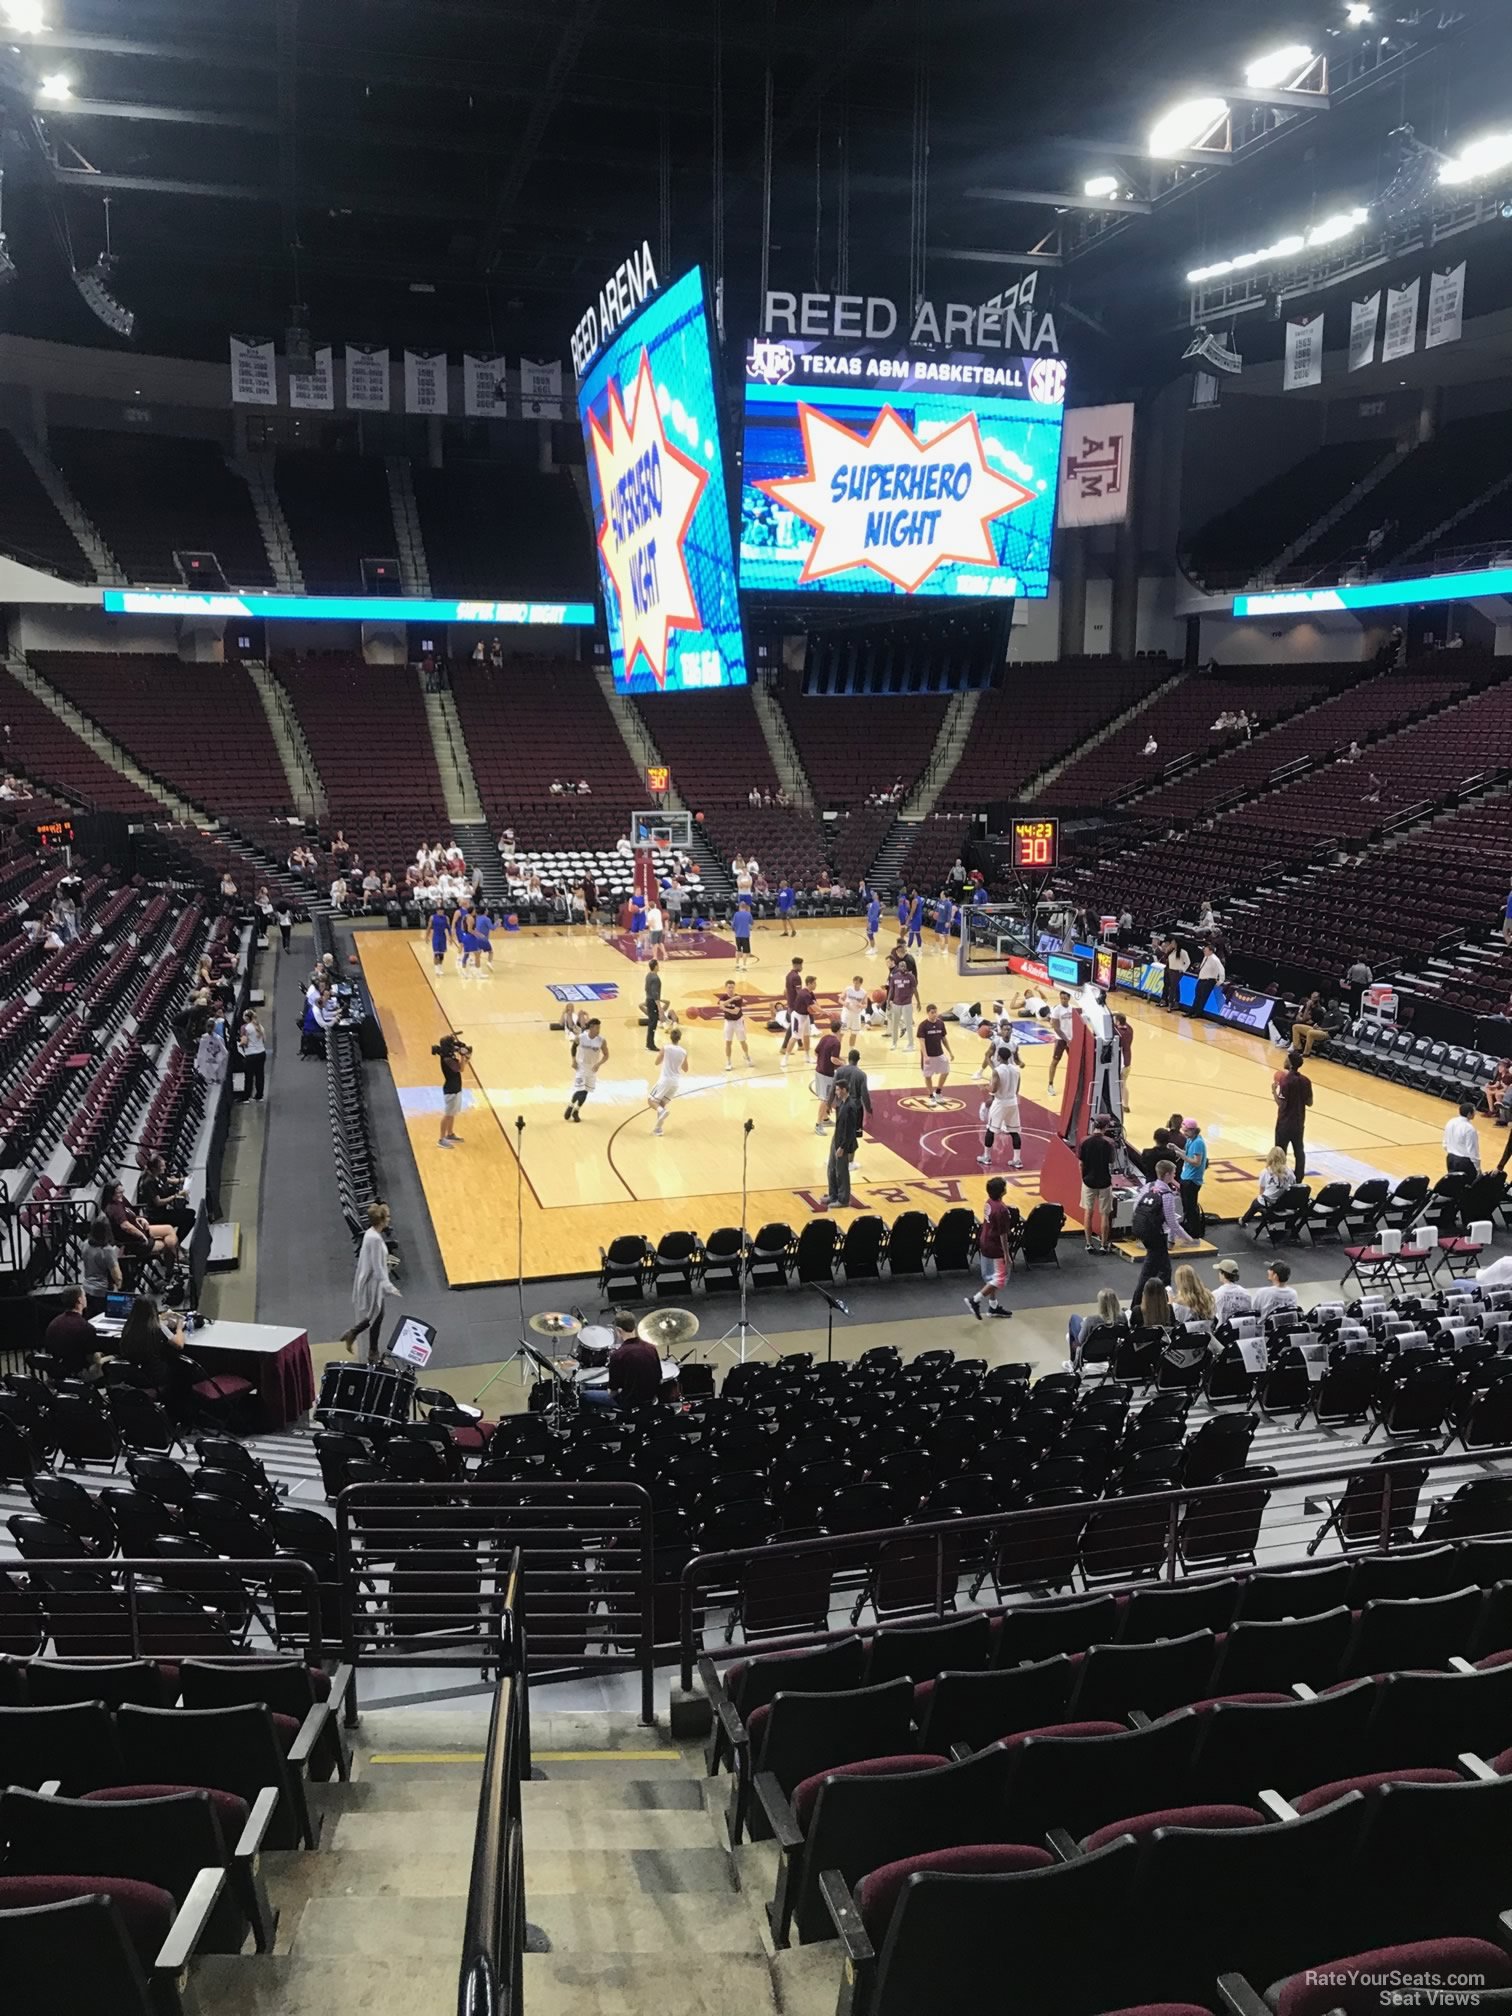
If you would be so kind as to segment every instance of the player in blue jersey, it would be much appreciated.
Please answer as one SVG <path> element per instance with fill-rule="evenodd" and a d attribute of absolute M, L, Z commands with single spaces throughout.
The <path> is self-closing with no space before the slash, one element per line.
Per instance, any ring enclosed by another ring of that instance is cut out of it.
<path fill-rule="evenodd" d="M 876 937 L 880 925 L 881 907 L 880 899 L 873 892 L 867 905 L 866 914 L 866 952 L 869 957 L 876 957 Z"/>
<path fill-rule="evenodd" d="M 429 928 L 434 970 L 439 974 L 444 969 L 445 957 L 450 935 L 449 920 L 444 910 L 438 909 L 431 913 Z"/>
<path fill-rule="evenodd" d="M 943 892 L 936 901 L 934 925 L 938 948 L 943 953 L 949 953 L 951 932 L 955 919 L 955 906 L 949 892 Z"/>
<path fill-rule="evenodd" d="M 896 912 L 898 926 L 900 933 L 907 933 L 910 908 L 910 900 L 907 891 L 900 891 L 898 899 Z"/>
<path fill-rule="evenodd" d="M 785 877 L 776 897 L 776 906 L 781 925 L 780 936 L 797 938 L 795 919 L 796 899 L 790 878 Z"/>
<path fill-rule="evenodd" d="M 740 971 L 747 967 L 750 959 L 750 943 L 753 924 L 753 915 L 748 897 L 742 894 L 739 898 L 731 920 L 736 949 L 736 970 Z"/>
<path fill-rule="evenodd" d="M 915 890 L 910 892 L 907 904 L 907 923 L 906 942 L 909 947 L 917 946 L 922 949 L 924 913 L 925 906 L 923 897 Z"/>
<path fill-rule="evenodd" d="M 487 971 L 493 971 L 493 951 L 491 940 L 494 922 L 487 909 L 475 911 L 472 926 L 474 942 L 475 963 L 486 962 Z"/>

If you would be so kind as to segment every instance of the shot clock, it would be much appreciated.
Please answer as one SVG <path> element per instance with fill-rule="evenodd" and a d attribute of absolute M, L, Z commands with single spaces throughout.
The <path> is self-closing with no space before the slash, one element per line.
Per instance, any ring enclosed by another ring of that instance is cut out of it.
<path fill-rule="evenodd" d="M 1059 841 L 1059 820 L 1051 818 L 1013 820 L 1012 826 L 1013 865 L 1019 872 L 1042 872 L 1058 868 Z"/>

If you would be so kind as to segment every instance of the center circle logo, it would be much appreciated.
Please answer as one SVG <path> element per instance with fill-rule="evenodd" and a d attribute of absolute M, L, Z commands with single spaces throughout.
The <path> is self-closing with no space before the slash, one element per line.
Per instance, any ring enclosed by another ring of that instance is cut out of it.
<path fill-rule="evenodd" d="M 952 1098 L 942 1098 L 932 1105 L 926 1095 L 908 1095 L 901 1098 L 898 1103 L 900 1110 L 911 1112 L 959 1112 L 965 1110 L 965 1102 Z"/>

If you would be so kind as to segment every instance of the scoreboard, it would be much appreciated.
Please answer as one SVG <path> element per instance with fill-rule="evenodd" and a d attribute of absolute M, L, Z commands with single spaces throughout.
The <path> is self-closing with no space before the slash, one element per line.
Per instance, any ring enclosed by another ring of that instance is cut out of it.
<path fill-rule="evenodd" d="M 1041 872 L 1055 870 L 1059 864 L 1059 820 L 1052 818 L 1019 818 L 1012 821 L 1012 865 L 1021 872 Z"/>

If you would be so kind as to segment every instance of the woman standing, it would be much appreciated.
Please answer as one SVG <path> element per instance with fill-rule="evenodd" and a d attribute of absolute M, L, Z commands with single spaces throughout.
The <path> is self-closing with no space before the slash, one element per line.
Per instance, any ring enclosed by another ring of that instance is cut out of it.
<path fill-rule="evenodd" d="M 261 1103 L 264 1097 L 266 1064 L 266 1044 L 263 1030 L 255 1011 L 249 1007 L 244 1013 L 237 1038 L 237 1044 L 245 1072 L 245 1087 L 241 1096 L 243 1101 L 254 1098 Z"/>
<path fill-rule="evenodd" d="M 92 1316 L 103 1313 L 108 1294 L 120 1291 L 122 1283 L 119 1249 L 114 1241 L 110 1220 L 102 1212 L 92 1219 L 87 1237 L 81 1249 L 81 1278 L 86 1296 L 87 1313 Z"/>
<path fill-rule="evenodd" d="M 293 916 L 292 907 L 287 899 L 282 899 L 277 909 L 276 919 L 281 938 L 282 950 L 286 953 L 290 950 Z"/>
<path fill-rule="evenodd" d="M 367 1357 L 370 1365 L 380 1361 L 380 1338 L 385 1298 L 400 1294 L 391 1279 L 389 1251 L 384 1236 L 392 1216 L 386 1203 L 376 1201 L 368 1206 L 368 1229 L 364 1232 L 359 1249 L 352 1293 L 355 1322 L 340 1339 L 344 1348 L 351 1352 L 358 1337 L 365 1329 L 368 1333 Z"/>

